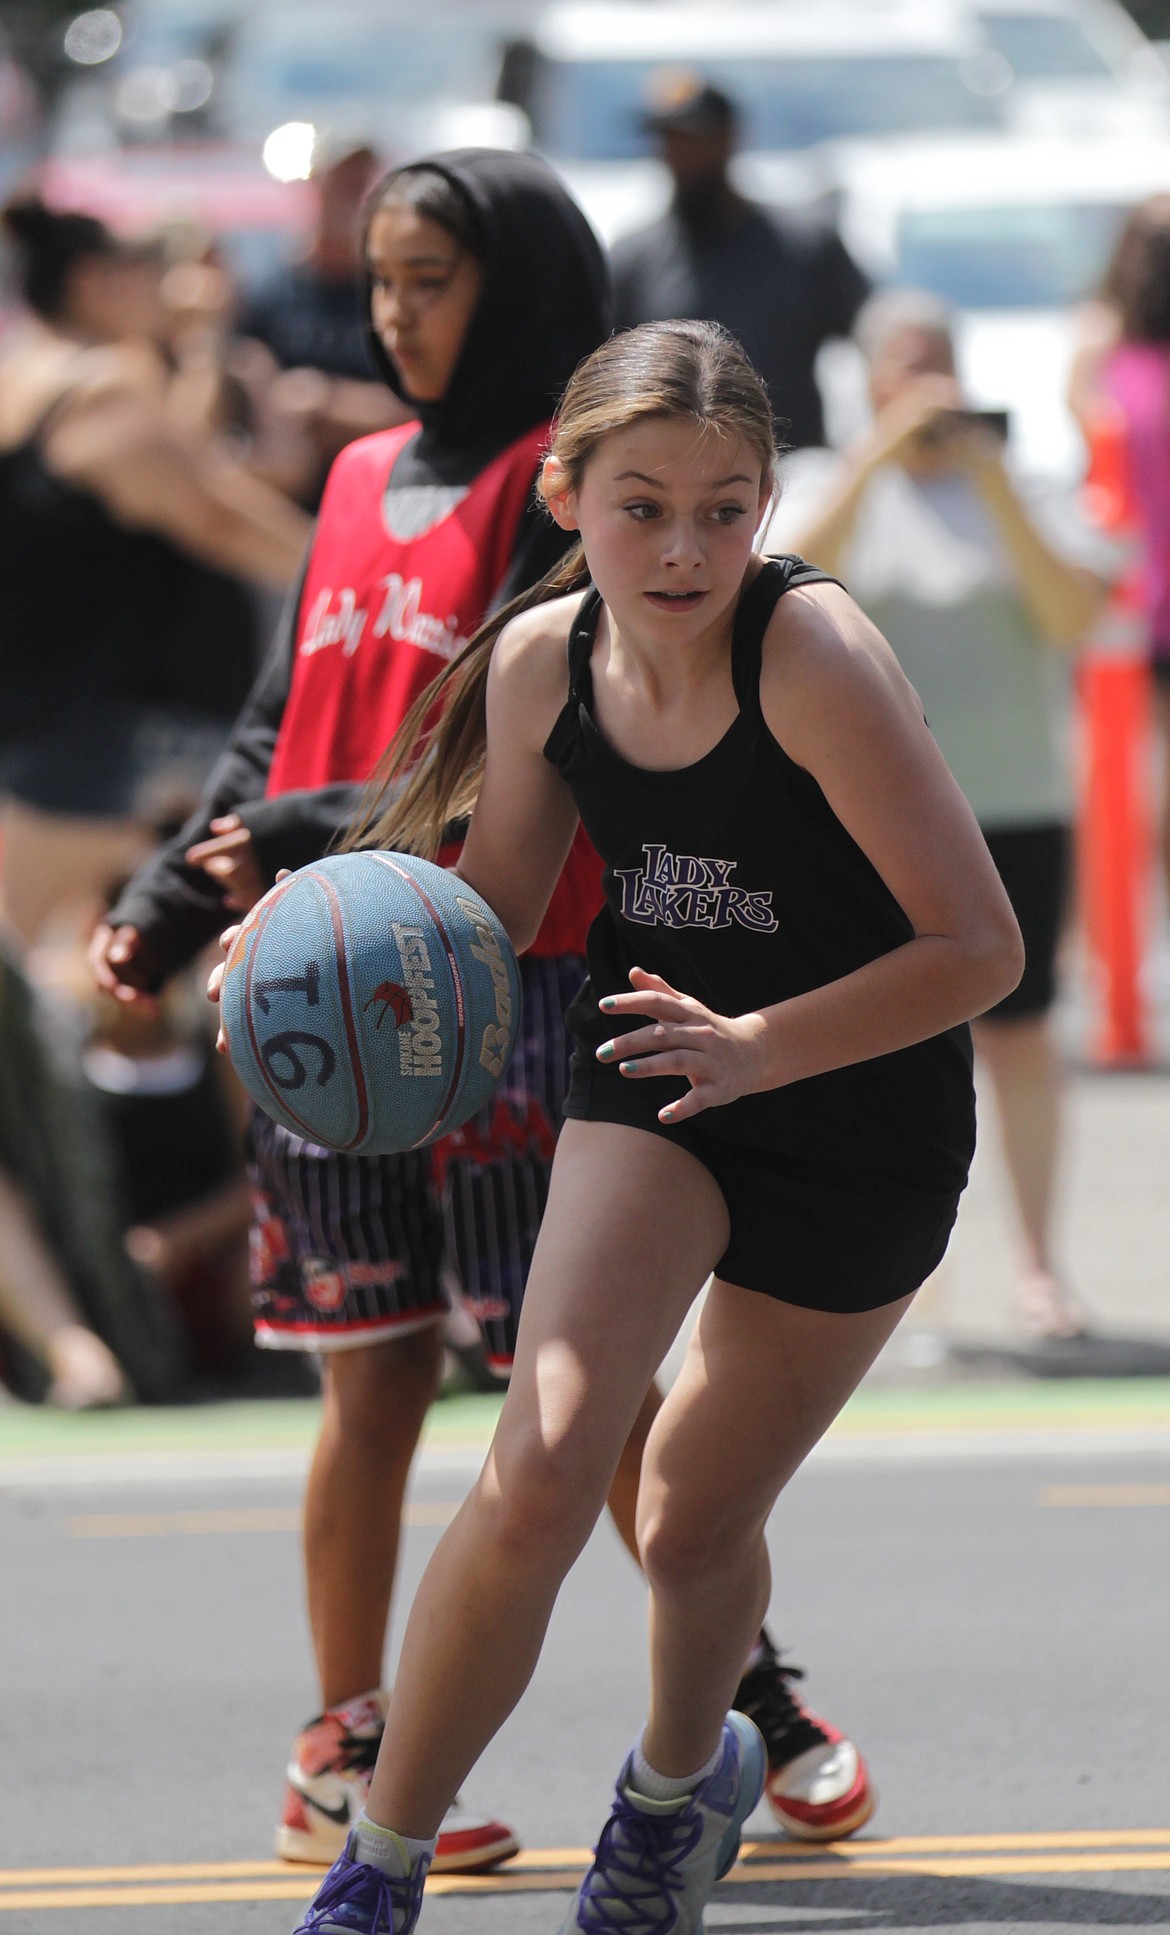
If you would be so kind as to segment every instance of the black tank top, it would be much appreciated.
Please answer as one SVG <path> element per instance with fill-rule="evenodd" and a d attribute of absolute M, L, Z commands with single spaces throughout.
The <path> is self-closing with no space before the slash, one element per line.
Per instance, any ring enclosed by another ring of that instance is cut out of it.
<path fill-rule="evenodd" d="M 585 596 L 569 638 L 569 698 L 545 745 L 545 754 L 567 779 L 586 830 L 604 861 L 605 905 L 589 932 L 589 982 L 569 1018 L 583 1056 L 616 1031 L 595 1006 L 602 994 L 628 990 L 628 968 L 639 964 L 723 1014 L 749 1013 L 834 981 L 912 939 L 911 923 L 867 857 L 837 819 L 815 779 L 786 755 L 764 720 L 759 697 L 762 642 L 777 601 L 792 586 L 832 581 L 797 557 L 766 561 L 741 596 L 733 628 L 732 673 L 740 712 L 717 745 L 686 769 L 662 771 L 633 766 L 611 748 L 594 721 L 591 658 L 601 601 L 595 590 Z M 905 1050 L 733 1102 L 697 1117 L 694 1126 L 730 1142 L 771 1148 L 799 1173 L 867 1186 L 880 1179 L 912 1191 L 953 1193 L 963 1186 L 975 1142 L 970 1033 L 962 1026 Z M 680 1089 L 677 1080 L 639 1082 L 656 1109 Z"/>
<path fill-rule="evenodd" d="M 167 539 L 120 525 L 96 496 L 53 473 L 40 448 L 45 431 L 65 400 L 60 396 L 20 444 L 0 451 L 0 638 L 3 642 L 3 677 L 0 681 L 0 740 L 15 737 L 56 717 L 64 705 L 100 697 L 132 700 L 151 707 L 192 709 L 228 719 L 234 717 L 254 676 L 260 618 L 255 598 L 245 585 L 183 552 Z"/>

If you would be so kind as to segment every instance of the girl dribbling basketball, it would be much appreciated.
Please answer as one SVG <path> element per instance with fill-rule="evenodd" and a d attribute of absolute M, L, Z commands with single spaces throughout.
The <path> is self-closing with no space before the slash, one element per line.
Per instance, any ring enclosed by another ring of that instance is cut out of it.
<path fill-rule="evenodd" d="M 465 149 L 395 168 L 370 198 L 365 249 L 373 352 L 395 394 L 417 406 L 419 420 L 350 444 L 333 467 L 301 584 L 227 754 L 192 822 L 132 883 L 94 944 L 98 979 L 122 1000 L 159 982 L 272 883 L 276 871 L 321 857 L 411 705 L 492 609 L 536 584 L 572 541 L 545 517 L 534 493 L 552 408 L 577 364 L 606 335 L 609 285 L 599 245 L 550 165 L 533 155 Z M 492 1367 L 506 1370 L 547 1191 L 570 1059 L 563 1013 L 582 982 L 585 935 L 600 901 L 600 863 L 583 836 L 574 845 L 523 964 L 525 1036 L 492 1103 L 434 1150 L 381 1158 L 330 1152 L 256 1112 L 251 1131 L 256 1211 L 253 1252 L 257 1338 L 267 1347 L 313 1349 L 322 1356 L 325 1408 L 305 1500 L 305 1572 L 323 1709 L 301 1730 L 290 1760 L 275 1849 L 284 1859 L 332 1861 L 362 1804 L 383 1722 L 382 1662 L 406 1475 L 436 1382 L 449 1266 L 479 1318 Z M 758 1718 L 770 1744 L 770 1803 L 790 1832 L 835 1837 L 860 1827 L 875 1805 L 864 1761 L 851 1742 L 804 1710 L 766 1633 L 759 1633 L 738 1698 Z M 440 1836 L 435 1869 L 482 1867 L 516 1851 L 509 1827 L 457 1810 Z M 658 1397 L 652 1386 L 614 1480 L 614 1518 L 631 1548 L 641 1449 Z"/>
<path fill-rule="evenodd" d="M 765 1775 L 763 1744 L 749 1720 L 726 1712 L 769 1591 L 764 1526 L 778 1493 L 834 1417 L 945 1250 L 974 1145 L 968 1021 L 1011 989 L 1023 966 L 1018 930 L 980 834 L 890 653 L 841 588 L 797 560 L 761 561 L 751 547 L 773 487 L 773 418 L 764 386 L 731 338 L 710 324 L 668 322 L 611 339 L 570 382 L 542 477 L 546 505 L 583 549 L 477 637 L 405 722 L 394 763 L 412 775 L 377 826 L 384 843 L 432 853 L 452 808 L 479 793 L 458 871 L 493 907 L 521 950 L 535 932 L 580 820 L 605 861 L 605 904 L 588 936 L 589 981 L 571 1015 L 576 1044 L 572 1088 L 527 1292 L 511 1385 L 485 1469 L 428 1567 L 414 1605 L 367 1810 L 299 1928 L 320 1935 L 415 1929 L 434 1837 L 452 1794 L 525 1690 L 560 1584 L 590 1534 L 649 1379 L 708 1273 L 715 1277 L 682 1373 L 650 1433 L 639 1500 L 639 1541 L 651 1591 L 651 1712 L 563 1931 L 698 1930 L 710 1888 L 730 1864 Z"/>

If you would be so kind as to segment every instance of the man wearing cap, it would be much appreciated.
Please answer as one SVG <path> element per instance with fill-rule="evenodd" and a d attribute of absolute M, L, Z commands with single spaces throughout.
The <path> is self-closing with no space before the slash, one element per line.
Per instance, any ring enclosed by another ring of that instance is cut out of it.
<path fill-rule="evenodd" d="M 700 76 L 675 72 L 659 77 L 643 126 L 654 138 L 675 186 L 671 206 L 658 221 L 618 241 L 613 251 L 618 328 L 672 318 L 710 319 L 722 323 L 738 338 L 767 382 L 787 442 L 796 448 L 825 443 L 822 404 L 813 369 L 818 351 L 829 338 L 847 335 L 868 291 L 868 283 L 833 229 L 761 206 L 740 194 L 729 178 L 730 163 L 738 145 L 738 113 L 730 97 Z"/>

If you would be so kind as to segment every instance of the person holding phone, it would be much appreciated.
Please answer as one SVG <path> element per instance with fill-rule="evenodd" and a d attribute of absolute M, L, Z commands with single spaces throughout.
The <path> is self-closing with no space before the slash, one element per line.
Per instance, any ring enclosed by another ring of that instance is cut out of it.
<path fill-rule="evenodd" d="M 767 550 L 793 550 L 842 580 L 889 641 L 918 694 L 941 749 L 979 821 L 1023 931 L 1028 965 L 1017 989 L 975 1024 L 975 1038 L 996 1095 L 1004 1157 L 1020 1230 L 1019 1308 L 1029 1330 L 1042 1338 L 1082 1336 L 1085 1326 L 1053 1251 L 1053 1216 L 1061 1115 L 1061 1072 L 1050 1020 L 1071 856 L 1072 795 L 1064 732 L 1068 653 L 1084 637 L 1116 569 L 1112 549 L 1064 504 L 1023 491 L 1006 464 L 1006 420 L 1002 412 L 972 410 L 957 379 L 951 314 L 943 301 L 923 291 L 887 291 L 871 299 L 857 321 L 856 336 L 866 360 L 873 424 L 841 458 L 826 452 L 797 452 L 786 469 L 783 498 L 769 528 Z"/>

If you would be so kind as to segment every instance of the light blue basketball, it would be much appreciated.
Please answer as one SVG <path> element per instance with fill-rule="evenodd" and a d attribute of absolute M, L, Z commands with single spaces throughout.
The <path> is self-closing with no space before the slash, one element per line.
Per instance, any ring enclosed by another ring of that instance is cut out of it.
<path fill-rule="evenodd" d="M 227 960 L 221 995 L 222 1024 L 232 1063 L 254 1101 L 297 1136 L 339 1151 L 389 1153 L 426 1146 L 458 1127 L 490 1098 L 514 1049 L 520 1025 L 522 996 L 516 957 L 505 931 L 483 899 L 447 869 L 398 853 L 365 852 L 325 857 L 277 884 L 248 914 Z"/>

